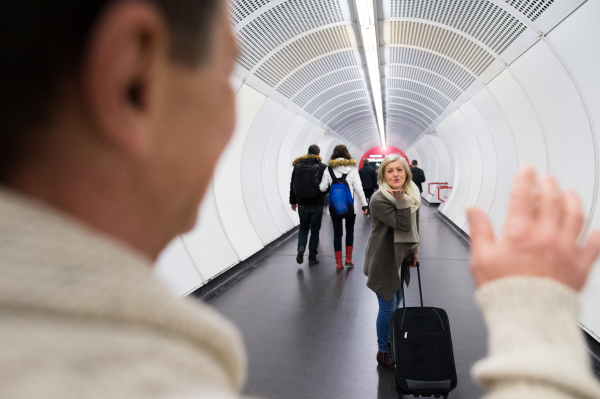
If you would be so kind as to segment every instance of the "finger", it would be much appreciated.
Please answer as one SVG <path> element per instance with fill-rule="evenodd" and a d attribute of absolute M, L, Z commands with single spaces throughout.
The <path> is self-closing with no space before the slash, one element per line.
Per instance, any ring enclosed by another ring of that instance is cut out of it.
<path fill-rule="evenodd" d="M 480 208 L 475 207 L 471 207 L 466 210 L 470 228 L 471 244 L 474 250 L 476 250 L 483 245 L 494 242 L 494 234 L 492 226 L 486 215 Z"/>
<path fill-rule="evenodd" d="M 584 218 L 579 197 L 573 190 L 567 190 L 565 193 L 565 218 L 563 231 L 566 238 L 572 245 L 576 242 L 584 222 Z"/>
<path fill-rule="evenodd" d="M 543 227 L 543 229 L 551 229 L 555 230 L 560 228 L 563 224 L 565 212 L 565 201 L 563 193 L 560 190 L 556 181 L 553 177 L 546 175 L 540 180 L 540 193 L 539 220 Z"/>
<path fill-rule="evenodd" d="M 513 225 L 518 225 L 531 222 L 534 216 L 533 194 L 532 191 L 536 185 L 536 178 L 534 169 L 530 166 L 526 166 L 517 172 L 513 184 L 510 197 L 509 209 L 506 221 L 506 228 L 511 229 Z"/>
<path fill-rule="evenodd" d="M 582 260 L 585 272 L 587 273 L 598 257 L 600 253 L 600 230 L 594 230 L 589 233 L 588 239 L 581 252 L 581 260 Z"/>

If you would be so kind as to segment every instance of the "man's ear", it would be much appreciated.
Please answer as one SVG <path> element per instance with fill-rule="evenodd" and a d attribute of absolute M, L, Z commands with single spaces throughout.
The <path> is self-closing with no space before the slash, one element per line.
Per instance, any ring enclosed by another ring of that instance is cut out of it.
<path fill-rule="evenodd" d="M 153 143 L 153 133 L 154 121 L 160 111 L 160 101 L 168 57 L 168 32 L 166 23 L 158 10 L 148 2 L 116 2 L 103 13 L 92 32 L 83 66 L 83 79 L 84 97 L 97 132 L 120 150 L 134 157 L 144 156 L 151 150 Z"/>

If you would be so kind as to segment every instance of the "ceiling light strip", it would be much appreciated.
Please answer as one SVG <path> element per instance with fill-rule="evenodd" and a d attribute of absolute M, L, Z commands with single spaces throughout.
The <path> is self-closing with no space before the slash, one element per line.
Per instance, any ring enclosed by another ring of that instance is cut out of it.
<path fill-rule="evenodd" d="M 355 0 L 355 7 L 361 34 L 362 40 L 371 86 L 382 146 L 386 146 L 383 118 L 382 94 L 381 85 L 379 55 L 378 53 L 379 47 L 377 40 L 376 27 L 377 22 L 375 17 L 373 0 Z"/>

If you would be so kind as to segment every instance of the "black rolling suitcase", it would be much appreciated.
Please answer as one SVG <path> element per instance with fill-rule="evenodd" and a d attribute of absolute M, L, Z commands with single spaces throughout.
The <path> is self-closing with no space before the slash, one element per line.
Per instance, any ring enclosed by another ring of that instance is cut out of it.
<path fill-rule="evenodd" d="M 417 261 L 417 269 L 420 295 L 421 307 L 405 307 L 403 283 L 403 277 L 401 282 L 402 286 L 403 307 L 398 309 L 393 313 L 390 324 L 391 338 L 389 345 L 390 361 L 396 366 L 395 373 L 396 388 L 401 398 L 405 395 L 447 398 L 449 393 L 457 386 L 457 379 L 448 316 L 443 309 L 431 307 L 424 307 L 421 286 L 419 264 Z"/>

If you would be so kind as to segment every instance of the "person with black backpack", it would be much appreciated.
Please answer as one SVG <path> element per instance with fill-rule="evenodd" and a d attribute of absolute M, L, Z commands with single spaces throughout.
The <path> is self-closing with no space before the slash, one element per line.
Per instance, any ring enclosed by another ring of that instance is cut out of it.
<path fill-rule="evenodd" d="M 355 266 L 352 261 L 353 243 L 353 235 L 356 216 L 354 212 L 354 191 L 358 194 L 360 198 L 364 215 L 366 215 L 368 207 L 366 198 L 363 191 L 361 180 L 356 167 L 356 160 L 352 159 L 346 145 L 339 145 L 334 148 L 327 170 L 324 174 L 319 188 L 323 192 L 329 191 L 329 198 L 328 205 L 334 229 L 334 247 L 337 271 L 343 271 L 342 258 L 342 250 L 343 220 L 346 219 L 346 266 Z"/>
<path fill-rule="evenodd" d="M 378 187 L 378 182 L 377 184 L 378 177 L 376 169 L 369 165 L 369 159 L 363 159 L 363 166 L 358 172 L 360 177 L 363 188 L 364 193 L 368 204 L 370 203 L 370 199 L 373 194 Z M 369 214 L 369 209 L 367 214 Z"/>
<path fill-rule="evenodd" d="M 305 252 L 310 229 L 309 256 L 309 267 L 319 263 L 316 257 L 323 211 L 324 193 L 322 193 L 319 187 L 324 172 L 327 167 L 319 156 L 321 150 L 315 143 L 309 147 L 307 155 L 298 158 L 293 161 L 294 168 L 292 174 L 290 186 L 290 199 L 291 209 L 298 212 L 300 220 L 300 225 L 298 237 L 297 263 L 303 263 L 303 257 Z"/>

